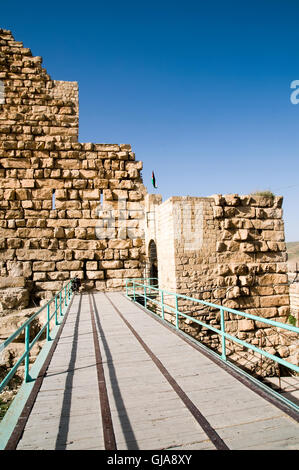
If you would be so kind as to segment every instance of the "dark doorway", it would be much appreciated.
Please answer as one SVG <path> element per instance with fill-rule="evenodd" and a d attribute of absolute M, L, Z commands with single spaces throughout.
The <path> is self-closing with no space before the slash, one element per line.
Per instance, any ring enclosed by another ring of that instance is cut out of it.
<path fill-rule="evenodd" d="M 156 244 L 152 239 L 149 244 L 149 269 L 150 285 L 158 285 L 158 268 L 157 253 Z"/>

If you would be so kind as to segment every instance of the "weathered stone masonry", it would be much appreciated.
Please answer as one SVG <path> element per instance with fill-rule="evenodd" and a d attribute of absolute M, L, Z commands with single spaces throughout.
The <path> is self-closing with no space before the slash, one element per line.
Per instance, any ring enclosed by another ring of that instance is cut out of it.
<path fill-rule="evenodd" d="M 84 281 L 84 288 L 102 290 L 123 289 L 126 278 L 134 278 L 158 272 L 159 286 L 166 290 L 185 294 L 282 322 L 287 321 L 289 313 L 289 297 L 281 197 L 270 198 L 233 195 L 215 195 L 207 198 L 173 197 L 162 203 L 162 196 L 146 194 L 141 175 L 142 162 L 136 160 L 129 144 L 78 143 L 78 84 L 74 82 L 53 81 L 42 66 L 42 57 L 34 57 L 30 50 L 14 39 L 10 31 L 0 30 L 0 316 L 5 317 L 5 309 L 23 308 L 50 297 L 63 286 L 66 281 L 76 275 Z M 226 331 L 298 363 L 298 348 L 293 336 L 274 333 L 272 328 L 226 314 Z M 219 349 L 219 337 L 189 321 L 181 321 L 183 328 L 214 348 Z M 219 315 L 210 309 L 200 313 L 210 324 L 219 325 Z M 180 309 L 199 315 L 196 305 L 180 301 Z M 238 347 L 231 347 L 232 354 L 238 354 Z M 154 253 L 157 270 L 151 258 Z"/>
<path fill-rule="evenodd" d="M 78 86 L 76 82 L 53 81 L 42 66 L 41 57 L 33 57 L 31 51 L 15 40 L 10 31 L 0 30 L 0 80 L 3 85 L 0 89 L 2 102 L 0 106 L 0 255 L 2 287 L 16 286 L 32 288 L 36 298 L 50 296 L 52 291 L 58 291 L 66 280 L 76 275 L 85 280 L 85 288 L 110 289 L 123 287 L 125 277 L 142 277 L 141 261 L 144 249 L 144 242 L 138 227 L 143 215 L 139 210 L 145 191 L 140 174 L 143 164 L 136 161 L 130 145 L 78 143 Z M 115 236 L 107 238 L 97 236 L 96 229 L 107 206 L 113 216 L 116 228 Z M 120 211 L 119 198 L 126 199 L 126 207 Z M 126 230 L 131 230 L 131 236 L 126 235 Z M 54 190 L 55 208 L 52 201 Z"/>
<path fill-rule="evenodd" d="M 147 195 L 145 210 L 155 215 L 155 221 L 148 225 L 146 243 L 153 239 L 157 247 L 157 255 L 159 286 L 165 290 L 179 293 L 262 317 L 287 323 L 290 312 L 289 289 L 287 271 L 287 257 L 282 216 L 282 197 L 277 196 L 273 197 L 229 195 L 215 195 L 207 198 L 185 197 L 172 197 L 163 203 L 159 197 Z M 259 347 L 263 347 L 273 354 L 278 354 L 296 364 L 298 363 L 298 342 L 294 334 L 278 331 L 262 323 L 242 318 L 230 313 L 225 313 L 226 331 Z M 179 309 L 184 311 L 213 326 L 220 325 L 219 309 L 207 308 L 203 309 L 195 303 L 179 300 Z M 216 350 L 222 349 L 220 336 L 181 317 L 180 322 L 183 329 Z M 265 371 L 265 362 L 261 371 L 261 363 L 259 354 L 254 359 L 251 353 L 243 352 L 243 347 L 230 343 L 228 350 L 233 358 L 259 373 L 273 373 L 274 362 Z M 170 296 L 167 301 L 174 306 L 174 299 Z"/>

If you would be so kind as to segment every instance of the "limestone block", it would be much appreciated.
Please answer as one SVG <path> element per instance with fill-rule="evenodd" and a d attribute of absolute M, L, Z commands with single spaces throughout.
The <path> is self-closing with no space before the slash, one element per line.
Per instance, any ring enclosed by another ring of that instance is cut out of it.
<path fill-rule="evenodd" d="M 241 262 L 237 264 L 233 264 L 231 265 L 232 271 L 233 273 L 239 275 L 247 275 L 249 271 L 249 265 L 244 263 L 241 263 Z"/>
<path fill-rule="evenodd" d="M 0 278 L 0 289 L 15 287 L 25 287 L 25 278 L 21 276 L 17 277 L 13 276 L 7 276 L 3 278 Z"/>
<path fill-rule="evenodd" d="M 76 159 L 57 159 L 55 163 L 55 164 L 57 168 L 66 169 L 80 169 L 80 161 L 79 161 Z"/>
<path fill-rule="evenodd" d="M 218 252 L 222 252 L 227 251 L 227 247 L 226 243 L 222 242 L 217 242 L 216 245 L 216 251 Z"/>
<path fill-rule="evenodd" d="M 107 288 L 110 289 L 119 289 L 125 287 L 126 283 L 126 280 L 124 279 L 108 279 L 106 283 Z"/>
<path fill-rule="evenodd" d="M 113 194 L 111 190 L 109 189 L 104 189 L 103 192 L 103 197 L 104 201 L 113 201 Z"/>
<path fill-rule="evenodd" d="M 57 292 L 61 290 L 63 286 L 63 281 L 47 281 L 45 282 L 36 282 L 36 287 L 46 291 L 55 291 Z"/>
<path fill-rule="evenodd" d="M 109 181 L 108 183 L 107 179 L 100 178 L 96 178 L 93 180 L 94 188 L 101 189 L 107 189 L 109 184 Z"/>
<path fill-rule="evenodd" d="M 47 278 L 46 272 L 37 272 L 33 274 L 33 281 L 45 281 Z"/>
<path fill-rule="evenodd" d="M 102 271 L 86 271 L 87 279 L 95 280 L 96 279 L 104 279 L 104 272 Z"/>
<path fill-rule="evenodd" d="M 226 296 L 229 299 L 237 298 L 241 296 L 241 291 L 240 287 L 236 286 L 234 286 L 234 287 L 228 290 Z"/>
<path fill-rule="evenodd" d="M 19 313 L 17 312 L 11 313 L 1 318 L 0 335 L 0 339 L 3 340 L 7 338 L 13 334 L 17 329 L 21 327 L 23 323 L 33 315 L 37 310 L 37 308 L 25 308 Z M 30 332 L 30 339 L 32 340 L 35 335 L 40 331 L 41 327 L 41 320 L 38 315 L 31 323 Z M 24 338 L 25 334 L 24 329 L 19 336 L 14 340 L 14 345 L 16 341 L 22 343 L 21 355 L 24 348 Z M 7 367 L 12 366 L 8 362 Z"/>
<path fill-rule="evenodd" d="M 270 196 L 251 195 L 250 199 L 250 203 L 252 206 L 261 207 L 259 208 L 268 207 L 272 207 L 274 203 L 274 198 Z"/>
<path fill-rule="evenodd" d="M 77 252 L 77 249 L 74 253 L 74 258 L 77 260 L 93 260 L 96 256 L 96 259 L 101 259 L 102 257 L 102 252 L 100 251 L 79 250 Z M 99 252 L 99 256 L 98 254 Z"/>
<path fill-rule="evenodd" d="M 52 229 L 28 228 L 21 228 L 19 229 L 18 230 L 18 236 L 22 238 L 51 238 L 53 235 L 53 231 Z"/>
<path fill-rule="evenodd" d="M 21 287 L 10 288 L 0 289 L 0 312 L 3 312 L 7 310 L 18 309 L 22 309 L 27 307 L 29 303 L 29 294 L 28 290 Z"/>
<path fill-rule="evenodd" d="M 246 275 L 248 276 L 239 276 L 240 285 L 243 286 L 250 286 L 254 285 L 255 281 L 255 280 L 254 276 L 250 275 Z"/>
<path fill-rule="evenodd" d="M 84 239 L 86 238 L 86 234 L 87 234 L 86 228 L 76 228 L 75 231 L 75 238 Z"/>
<path fill-rule="evenodd" d="M 284 241 L 284 232 L 282 231 L 264 230 L 263 233 L 263 239 L 267 241 L 267 240 L 271 241 L 275 241 L 279 242 L 280 241 Z"/>
<path fill-rule="evenodd" d="M 101 291 L 105 291 L 106 289 L 106 282 L 104 281 L 97 281 L 96 280 L 95 285 L 96 290 Z"/>
<path fill-rule="evenodd" d="M 82 189 L 86 188 L 88 183 L 87 180 L 83 179 L 74 179 L 73 178 L 72 183 L 73 188 L 78 189 Z"/>
<path fill-rule="evenodd" d="M 48 219 L 47 222 L 47 226 L 50 227 L 59 227 L 70 228 L 74 228 L 77 226 L 78 222 L 79 221 L 75 220 L 61 218 L 59 219 Z"/>
<path fill-rule="evenodd" d="M 15 159 L 9 158 L 11 159 L 1 159 L 1 164 L 3 167 L 4 168 L 30 168 L 31 166 L 30 160 L 21 158 Z"/>
<path fill-rule="evenodd" d="M 257 208 L 256 211 L 256 216 L 257 218 L 266 219 L 281 219 L 282 217 L 282 209 L 277 209 L 267 208 L 263 209 L 261 208 Z"/>
<path fill-rule="evenodd" d="M 58 189 L 55 191 L 55 195 L 56 199 L 66 199 L 67 197 L 67 191 L 64 189 Z"/>
<path fill-rule="evenodd" d="M 8 190 L 4 190 L 4 199 L 8 201 L 8 200 L 11 201 L 15 199 L 15 194 L 16 196 L 15 190 L 11 189 L 6 189 Z"/>
<path fill-rule="evenodd" d="M 242 248 L 250 244 L 240 243 L 233 240 L 231 241 L 226 242 L 227 250 L 231 252 L 232 252 L 247 251 Z"/>
<path fill-rule="evenodd" d="M 55 262 L 53 261 L 35 261 L 37 262 L 33 262 L 33 271 L 54 271 L 55 269 Z"/>
<path fill-rule="evenodd" d="M 116 279 L 121 278 L 135 278 L 142 277 L 142 273 L 141 270 L 135 269 L 119 269 L 115 270 L 107 270 L 106 273 L 107 279 L 116 278 Z"/>
<path fill-rule="evenodd" d="M 67 271 L 60 271 L 58 272 L 50 272 L 46 273 L 47 277 L 47 279 L 54 281 L 63 280 L 67 280 L 71 278 L 70 273 Z"/>
<path fill-rule="evenodd" d="M 269 286 L 276 284 L 276 285 L 281 284 L 287 284 L 288 280 L 287 274 L 283 274 L 271 273 L 269 274 L 265 274 L 261 276 L 259 276 L 258 280 L 258 284 L 261 286 L 266 286 L 271 285 Z"/>
<path fill-rule="evenodd" d="M 16 252 L 17 257 L 19 260 L 30 261 L 30 260 L 35 261 L 58 261 L 63 259 L 64 257 L 64 253 L 60 251 L 56 250 L 50 251 L 46 249 L 17 249 Z"/>
<path fill-rule="evenodd" d="M 128 200 L 128 191 L 126 190 L 114 189 L 116 190 L 112 190 L 113 198 L 114 200 L 125 199 L 123 200 Z"/>
<path fill-rule="evenodd" d="M 240 199 L 238 195 L 234 194 L 223 195 L 224 203 L 225 204 L 227 204 L 229 206 L 236 206 L 240 205 Z"/>
<path fill-rule="evenodd" d="M 36 187 L 39 188 L 49 188 L 57 190 L 58 189 L 64 189 L 65 184 L 63 179 L 45 178 L 47 179 L 39 179 L 31 180 L 36 183 Z"/>
<path fill-rule="evenodd" d="M 60 261 L 56 263 L 56 266 L 57 270 L 62 271 L 78 270 L 83 267 L 81 266 L 83 265 L 82 261 L 77 261 Z"/>
<path fill-rule="evenodd" d="M 80 210 L 67 210 L 66 212 L 66 216 L 67 218 L 76 219 L 80 220 L 82 217 L 82 211 Z"/>
<path fill-rule="evenodd" d="M 281 251 L 278 245 L 278 243 L 269 241 L 267 243 L 266 241 L 267 250 L 260 250 L 263 251 Z"/>
<path fill-rule="evenodd" d="M 102 240 L 79 240 L 73 239 L 67 241 L 67 246 L 69 249 L 80 250 L 80 249 L 85 250 L 98 250 L 106 247 L 106 242 Z"/>
<path fill-rule="evenodd" d="M 66 239 L 70 239 L 75 238 L 75 229 L 71 228 L 66 228 L 65 230 L 64 228 L 65 237 Z M 65 246 L 61 246 L 62 249 L 65 249 Z"/>
<path fill-rule="evenodd" d="M 89 261 L 87 262 L 86 263 L 86 270 L 90 271 L 94 271 L 97 270 L 98 266 L 98 262 L 96 261 Z"/>
<path fill-rule="evenodd" d="M 61 210 L 77 210 L 81 209 L 81 201 L 77 200 L 56 200 L 56 209 Z"/>
<path fill-rule="evenodd" d="M 94 150 L 98 152 L 116 152 L 120 150 L 120 149 L 119 145 L 115 144 L 94 144 Z"/>
<path fill-rule="evenodd" d="M 275 196 L 274 198 L 273 207 L 276 208 L 281 208 L 282 206 L 283 201 L 283 197 L 281 196 Z"/>
<path fill-rule="evenodd" d="M 114 240 L 109 240 L 108 245 L 109 248 L 122 249 L 131 248 L 132 246 L 132 240 L 120 240 L 116 239 Z"/>
<path fill-rule="evenodd" d="M 214 218 L 222 218 L 224 215 L 223 207 L 219 206 L 214 206 L 213 209 L 213 214 Z"/>
<path fill-rule="evenodd" d="M 254 242 L 248 242 L 246 243 L 240 243 L 239 247 L 241 251 L 246 252 L 244 253 L 249 253 L 257 251 L 256 250 L 256 246 Z"/>
<path fill-rule="evenodd" d="M 143 199 L 143 194 L 141 192 L 137 191 L 129 191 L 129 200 L 132 201 L 139 201 Z"/>
<path fill-rule="evenodd" d="M 129 171 L 134 169 L 137 170 L 142 170 L 143 166 L 143 162 L 141 161 L 128 161 L 126 162 L 125 163 L 125 167 L 126 171 Z"/>
<path fill-rule="evenodd" d="M 218 271 L 218 275 L 222 276 L 231 275 L 232 273 L 230 266 L 226 264 L 219 264 L 217 268 Z"/>
<path fill-rule="evenodd" d="M 260 299 L 260 306 L 263 307 L 273 307 L 288 306 L 290 302 L 289 295 L 273 295 L 271 296 L 262 296 Z"/>
<path fill-rule="evenodd" d="M 255 325 L 253 320 L 247 319 L 243 319 L 238 321 L 238 327 L 239 331 L 250 331 L 255 329 Z"/>
<path fill-rule="evenodd" d="M 123 266 L 123 262 L 119 260 L 112 260 L 110 261 L 100 261 L 100 267 L 103 269 L 113 269 L 122 268 Z"/>
<path fill-rule="evenodd" d="M 100 200 L 100 194 L 99 189 L 94 189 L 92 190 L 83 190 L 82 193 L 80 191 L 81 198 L 84 200 Z"/>

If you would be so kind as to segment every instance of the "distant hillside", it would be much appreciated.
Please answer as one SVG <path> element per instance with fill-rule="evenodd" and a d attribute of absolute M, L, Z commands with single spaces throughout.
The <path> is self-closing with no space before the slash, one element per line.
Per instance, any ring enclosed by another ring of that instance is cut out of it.
<path fill-rule="evenodd" d="M 286 243 L 287 250 L 288 254 L 288 261 L 289 271 L 292 271 L 296 268 L 296 262 L 299 269 L 299 241 L 297 242 L 290 242 Z"/>

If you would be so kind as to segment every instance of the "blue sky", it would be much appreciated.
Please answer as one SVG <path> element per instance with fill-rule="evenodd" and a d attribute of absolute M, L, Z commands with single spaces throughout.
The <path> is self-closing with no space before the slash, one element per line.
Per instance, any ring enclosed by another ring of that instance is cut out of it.
<path fill-rule="evenodd" d="M 291 103 L 291 82 L 299 79 L 299 4 L 297 0 L 208 1 L 112 2 L 97 1 L 74 2 L 54 0 L 44 4 L 38 1 L 2 3 L 0 27 L 11 30 L 15 38 L 31 49 L 33 54 L 43 57 L 43 64 L 52 79 L 79 82 L 80 130 L 79 140 L 83 142 L 131 144 L 138 160 L 143 160 L 143 181 L 149 191 L 161 193 L 164 200 L 172 195 L 208 196 L 217 193 L 232 193 L 247 194 L 253 191 L 269 189 L 284 197 L 284 214 L 286 241 L 299 241 L 299 106 Z M 154 190 L 151 184 L 151 170 L 155 171 L 158 189 Z"/>

